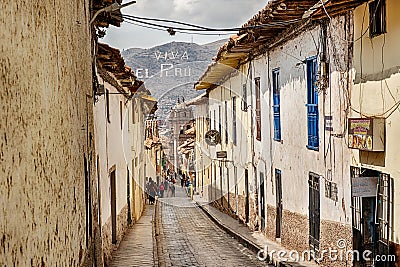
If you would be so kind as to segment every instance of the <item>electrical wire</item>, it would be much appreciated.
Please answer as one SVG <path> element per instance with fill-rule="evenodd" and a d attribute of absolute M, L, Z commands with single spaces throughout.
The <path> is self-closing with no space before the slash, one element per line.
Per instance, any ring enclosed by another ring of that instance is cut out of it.
<path fill-rule="evenodd" d="M 365 114 L 360 111 L 357 110 L 352 107 L 350 107 L 350 109 L 359 114 L 366 117 L 367 118 L 372 118 L 381 117 L 388 118 L 391 114 L 392 116 L 393 112 L 397 110 L 400 106 L 400 101 L 399 101 L 396 103 L 390 108 L 386 111 L 380 114 L 376 114 L 372 115 Z M 386 116 L 385 116 L 386 114 L 390 114 Z"/>
<path fill-rule="evenodd" d="M 208 31 L 226 31 L 235 32 L 238 30 L 227 30 L 209 29 L 210 30 L 195 28 L 189 28 L 177 27 L 173 27 L 169 25 L 166 25 L 149 22 L 139 20 L 126 15 L 122 15 L 123 19 L 135 22 L 140 23 L 147 25 L 164 28 L 167 29 L 171 28 L 176 31 L 176 30 L 187 31 L 192 31 L 197 32 L 197 31 L 201 32 Z"/>
<path fill-rule="evenodd" d="M 250 26 L 244 27 L 222 28 L 214 28 L 202 26 L 184 22 L 166 19 L 143 17 L 123 14 L 118 17 L 136 23 L 141 23 L 143 28 L 145 26 L 151 29 L 157 30 L 155 27 L 167 29 L 171 29 L 176 32 L 178 31 L 191 32 L 234 32 L 248 30 L 261 29 L 270 27 L 281 26 L 287 26 L 294 23 L 301 21 L 303 19 L 294 19 L 285 21 L 281 21 L 264 24 Z M 347 42 L 355 42 L 361 39 L 368 31 L 372 23 L 372 19 L 367 28 L 360 37 L 353 41 L 349 41 L 340 37 L 339 38 Z M 332 18 L 329 14 L 324 4 L 323 0 L 320 0 L 324 11 L 330 20 L 332 20 Z M 375 10 L 374 17 L 375 17 L 379 4 L 381 0 L 378 0 L 378 4 Z M 188 26 L 186 27 L 176 27 L 172 25 L 177 25 Z M 169 25 L 162 24 L 164 23 L 169 23 Z"/>
<path fill-rule="evenodd" d="M 205 29 L 205 30 L 209 29 L 209 28 L 193 24 L 177 21 L 170 20 L 164 19 L 152 18 L 142 17 L 130 15 L 122 15 L 125 16 L 130 17 L 136 19 L 148 21 L 166 22 L 176 24 L 193 27 L 201 29 Z"/>
<path fill-rule="evenodd" d="M 193 35 L 213 36 L 219 36 L 232 35 L 229 33 L 205 33 L 191 32 L 179 31 L 179 30 L 175 32 L 179 33 Z M 151 26 L 146 25 L 142 25 L 142 24 L 129 21 L 125 21 L 126 23 L 137 26 L 150 29 L 157 30 L 165 32 L 166 30 L 163 28 L 159 28 Z"/>
<path fill-rule="evenodd" d="M 368 31 L 374 20 L 377 13 L 378 8 L 381 1 L 382 0 L 378 0 L 377 6 L 376 7 L 372 18 L 369 23 L 367 28 L 366 29 L 361 35 L 361 36 L 356 39 L 351 41 L 344 39 L 339 36 L 336 36 L 340 39 L 345 42 L 352 43 L 354 43 L 362 39 L 364 36 Z M 331 22 L 332 20 L 332 18 L 327 11 L 324 2 L 323 4 L 323 0 L 320 0 L 321 3 L 324 11 L 327 16 L 328 17 Z M 367 3 L 366 4 L 367 6 Z"/>
<path fill-rule="evenodd" d="M 201 32 L 235 32 L 243 30 L 259 29 L 277 26 L 287 26 L 294 23 L 298 22 L 302 19 L 294 19 L 286 21 L 281 21 L 245 27 L 225 28 L 210 28 L 192 24 L 176 21 L 160 19 L 138 17 L 125 14 L 121 16 L 116 16 L 116 17 L 125 19 L 131 21 L 155 27 L 159 27 L 167 29 L 171 28 L 174 30 L 188 31 Z M 158 23 L 148 22 L 149 20 L 152 21 L 165 22 L 175 24 L 179 24 L 191 27 L 192 28 L 182 27 L 176 27 L 169 25 L 160 24 Z"/>

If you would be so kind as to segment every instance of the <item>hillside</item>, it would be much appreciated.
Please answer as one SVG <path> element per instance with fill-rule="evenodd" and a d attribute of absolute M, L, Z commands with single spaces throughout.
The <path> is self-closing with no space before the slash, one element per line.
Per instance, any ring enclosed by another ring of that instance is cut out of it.
<path fill-rule="evenodd" d="M 216 54 L 219 48 L 227 40 L 222 40 L 211 43 L 202 45 L 193 43 L 177 42 L 173 42 L 147 49 L 133 48 L 123 50 L 121 54 L 124 58 L 126 64 L 134 70 L 138 78 L 145 81 L 146 88 L 150 90 L 153 96 L 157 98 L 159 102 L 158 106 L 159 108 L 157 114 L 160 119 L 165 119 L 168 114 L 170 109 L 176 102 L 178 98 L 190 99 L 200 94 L 202 92 L 196 92 L 193 88 L 194 84 L 204 72 Z"/>

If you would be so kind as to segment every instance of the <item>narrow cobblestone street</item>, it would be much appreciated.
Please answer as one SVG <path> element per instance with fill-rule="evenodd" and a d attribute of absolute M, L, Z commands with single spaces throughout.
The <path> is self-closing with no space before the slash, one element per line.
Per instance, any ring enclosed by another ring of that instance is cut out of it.
<path fill-rule="evenodd" d="M 158 212 L 154 212 L 154 207 L 148 204 L 142 217 L 128 232 L 118 249 L 113 255 L 112 267 L 123 266 L 210 266 L 266 266 L 263 262 L 259 261 L 254 253 L 236 240 L 217 225 L 198 207 L 196 203 L 189 198 L 183 188 L 176 186 L 176 197 L 159 198 L 158 203 Z M 153 231 L 152 216 L 156 216 L 158 228 L 157 244 L 155 244 L 152 237 Z M 153 258 L 154 251 L 152 249 L 158 246 L 157 250 L 158 258 Z"/>
<path fill-rule="evenodd" d="M 161 242 L 162 252 L 159 256 L 160 266 L 200 266 L 266 266 L 258 260 L 255 254 L 221 229 L 207 217 L 201 209 L 197 207 L 195 202 L 188 198 L 182 188 L 177 187 L 176 192 L 176 197 L 172 198 L 164 198 L 159 200 L 160 231 L 159 242 Z"/>

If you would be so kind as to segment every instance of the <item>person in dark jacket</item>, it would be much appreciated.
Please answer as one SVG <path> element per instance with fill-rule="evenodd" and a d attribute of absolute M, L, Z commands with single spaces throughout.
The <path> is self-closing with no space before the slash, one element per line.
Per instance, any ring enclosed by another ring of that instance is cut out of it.
<path fill-rule="evenodd" d="M 157 189 L 155 184 L 151 177 L 150 177 L 148 189 L 149 195 L 149 200 L 150 204 L 154 204 L 155 200 L 156 192 L 157 194 Z"/>

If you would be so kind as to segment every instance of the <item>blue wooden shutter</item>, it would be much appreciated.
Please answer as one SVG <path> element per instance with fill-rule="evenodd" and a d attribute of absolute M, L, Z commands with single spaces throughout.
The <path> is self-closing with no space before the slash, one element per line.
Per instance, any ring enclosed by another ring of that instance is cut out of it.
<path fill-rule="evenodd" d="M 318 109 L 318 92 L 316 84 L 317 78 L 317 61 L 316 57 L 313 57 L 307 60 L 307 105 L 308 131 L 308 148 L 318 150 L 319 144 L 319 137 L 318 120 L 319 116 Z"/>
<path fill-rule="evenodd" d="M 280 84 L 279 77 L 280 77 L 279 73 L 279 69 L 275 69 L 277 70 L 273 70 L 272 76 L 273 80 L 273 104 L 274 124 L 274 140 L 276 140 L 280 141 L 281 139 L 281 132 L 280 111 Z"/>

